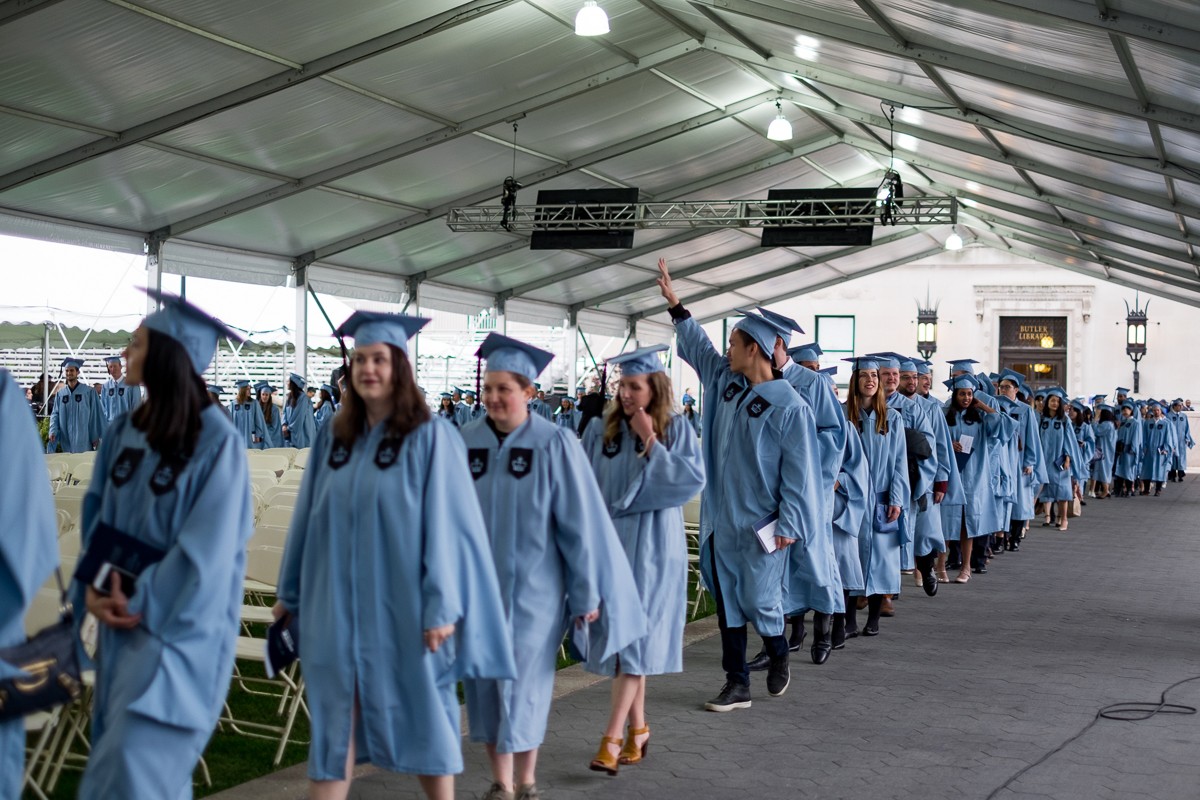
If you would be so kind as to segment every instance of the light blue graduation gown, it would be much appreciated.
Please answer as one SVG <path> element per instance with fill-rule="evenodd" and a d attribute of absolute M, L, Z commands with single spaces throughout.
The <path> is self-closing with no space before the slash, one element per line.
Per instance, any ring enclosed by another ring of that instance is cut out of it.
<path fill-rule="evenodd" d="M 914 399 L 923 404 L 930 424 L 934 432 L 934 454 L 937 464 L 934 480 L 934 489 L 944 485 L 944 493 L 941 504 L 935 504 L 930 496 L 925 510 L 915 509 L 915 519 L 912 550 L 915 556 L 923 556 L 935 552 L 946 552 L 945 535 L 943 530 L 941 505 L 960 505 L 965 502 L 961 479 L 953 453 L 953 442 L 945 418 L 945 408 L 937 399 L 930 396 L 915 395 Z"/>
<path fill-rule="evenodd" d="M 50 575 L 58 562 L 57 521 L 39 436 L 21 389 L 6 370 L 0 369 L 0 451 L 6 455 L 0 465 L 0 517 L 5 521 L 0 533 L 0 648 L 20 644 L 25 640 L 24 617 L 36 593 Z M 19 798 L 24 769 L 25 733 L 23 720 L 0 721 L 0 798 Z M 22 674 L 9 664 L 0 660 L 0 679 Z"/>
<path fill-rule="evenodd" d="M 285 446 L 282 435 L 282 412 L 280 408 L 272 403 L 271 419 L 268 421 L 260 403 L 259 410 L 262 415 L 264 429 L 263 441 L 253 446 L 258 449 L 280 448 Z"/>
<path fill-rule="evenodd" d="M 1101 458 L 1092 462 L 1091 478 L 1099 483 L 1106 484 L 1112 484 L 1115 459 L 1115 449 L 1117 438 L 1117 429 L 1112 421 L 1098 422 L 1094 427 L 1094 435 L 1096 442 L 1096 449 Z"/>
<path fill-rule="evenodd" d="M 141 403 L 142 395 L 141 386 L 128 384 L 124 376 L 118 380 L 110 378 L 105 382 L 100 399 L 106 422 L 106 425 L 121 414 L 131 410 Z"/>
<path fill-rule="evenodd" d="M 1142 426 L 1143 438 L 1143 453 L 1139 473 L 1140 479 L 1158 482 L 1165 482 L 1167 471 L 1175 450 L 1175 436 L 1174 427 L 1170 421 L 1164 418 L 1145 421 Z"/>
<path fill-rule="evenodd" d="M 1045 461 L 1042 453 L 1041 438 L 1038 429 L 1036 412 L 1025 403 L 997 397 L 998 408 L 1013 421 L 1014 434 L 1005 445 L 1007 473 L 1012 476 L 1014 489 L 1011 500 L 1007 504 L 1007 522 L 1033 519 L 1035 498 L 1040 487 L 1046 480 Z M 1026 474 L 1028 468 L 1031 472 Z"/>
<path fill-rule="evenodd" d="M 875 529 L 875 503 L 900 506 L 903 512 L 910 504 L 911 492 L 907 463 L 907 451 L 902 413 L 894 408 L 888 408 L 888 432 L 882 435 L 876 431 L 876 417 L 874 411 L 863 411 L 862 417 L 861 441 L 870 476 L 870 489 L 867 495 L 858 541 L 864 577 L 864 589 L 851 591 L 851 595 L 900 594 L 901 544 L 904 533 L 902 528 L 890 533 L 881 533 Z"/>
<path fill-rule="evenodd" d="M 107 424 L 99 397 L 92 388 L 79 381 L 73 390 L 65 384 L 52 398 L 52 407 L 49 435 L 55 438 L 55 443 L 48 443 L 47 452 L 53 452 L 57 446 L 65 453 L 79 453 L 93 450 L 92 443 L 101 439 Z"/>
<path fill-rule="evenodd" d="M 687 413 L 686 406 L 682 415 L 689 423 L 693 429 L 696 436 L 700 436 L 701 432 L 701 415 L 693 409 L 690 414 Z"/>
<path fill-rule="evenodd" d="M 602 660 L 591 651 L 585 669 L 598 674 L 615 675 L 618 657 L 622 674 L 647 675 L 682 672 L 682 650 L 687 601 L 687 552 L 681 506 L 696 496 L 704 486 L 705 476 L 699 443 L 686 419 L 673 415 L 662 439 L 644 456 L 640 451 L 640 440 L 622 420 L 619 434 L 611 443 L 604 443 L 605 418 L 591 419 L 581 442 L 630 565 L 647 620 L 647 635 L 621 649 L 618 655 Z"/>
<path fill-rule="evenodd" d="M 191 797 L 193 770 L 218 718 L 229 687 L 242 603 L 246 545 L 253 531 L 253 508 L 244 443 L 221 407 L 210 405 L 201 414 L 202 426 L 193 456 L 181 465 L 164 464 L 126 414 L 114 421 L 97 455 L 93 481 L 83 503 L 83 546 L 85 551 L 100 521 L 167 552 L 161 561 L 146 568 L 139 577 L 128 610 L 143 617 L 137 627 L 128 631 L 99 626 L 92 753 L 80 787 L 80 798 Z M 134 743 L 161 740 L 150 758 L 130 751 Z M 74 607 L 83 609 L 84 587 L 73 583 Z"/>
<path fill-rule="evenodd" d="M 826 528 L 821 537 L 829 543 L 828 556 L 837 565 L 839 558 L 832 525 L 834 488 L 845 452 L 848 430 L 844 412 L 830 388 L 826 376 L 792 362 L 788 362 L 782 370 L 784 378 L 808 405 L 812 412 L 817 433 L 817 448 L 822 477 L 821 498 L 825 505 L 822 516 Z M 803 580 L 793 583 L 791 576 L 794 571 L 803 571 L 806 554 L 798 549 L 794 554 L 789 547 L 784 579 L 785 595 L 785 609 L 789 614 L 815 607 L 825 613 L 832 603 L 834 613 L 843 610 L 841 570 L 833 570 L 836 586 L 818 586 Z"/>
<path fill-rule="evenodd" d="M 974 538 L 992 533 L 994 529 L 989 527 L 998 519 L 992 471 L 992 449 L 1000 444 L 1005 430 L 1012 431 L 1012 420 L 998 410 L 994 413 L 979 412 L 982 423 L 971 422 L 963 419 L 964 410 L 954 409 L 953 424 L 947 424 L 952 440 L 957 442 L 963 434 L 973 437 L 972 450 L 964 467 L 960 471 L 965 503 L 959 504 L 941 503 L 943 531 L 948 540 L 959 537 L 965 522 L 968 537 Z"/>
<path fill-rule="evenodd" d="M 245 403 L 231 402 L 228 407 L 231 420 L 243 439 L 246 449 L 259 449 L 261 444 L 254 441 L 254 437 L 265 438 L 266 425 L 259 402 L 252 400 Z"/>
<path fill-rule="evenodd" d="M 1121 447 L 1121 453 L 1116 456 L 1114 471 L 1115 475 L 1129 481 L 1137 480 L 1140 465 L 1142 445 L 1141 427 L 1136 417 L 1126 417 L 1122 416 L 1119 421 L 1117 440 Z"/>
<path fill-rule="evenodd" d="M 350 739 L 350 718 L 356 691 L 361 708 L 355 733 L 357 759 L 396 772 L 444 776 L 462 771 L 460 717 L 455 685 L 462 677 L 512 677 L 511 647 L 478 503 L 462 486 L 470 480 L 461 439 L 446 423 L 432 420 L 419 426 L 400 443 L 388 439 L 384 422 L 363 434 L 350 450 L 337 442 L 329 425 L 319 431 L 299 493 L 279 578 L 279 600 L 298 616 L 301 633 L 301 659 L 313 729 L 307 776 L 316 781 L 342 778 Z M 433 654 L 424 646 L 424 630 L 455 624 L 455 633 Z"/>
<path fill-rule="evenodd" d="M 316 424 L 312 404 L 302 392 L 294 405 L 285 404 L 283 408 L 283 424 L 288 426 L 289 438 L 284 445 L 300 449 L 311 447 L 314 441 L 316 433 Z"/>
<path fill-rule="evenodd" d="M 318 430 L 326 425 L 331 421 L 335 414 L 335 409 L 332 400 L 321 404 L 314 412 L 314 421 Z"/>
<path fill-rule="evenodd" d="M 1075 430 L 1077 446 L 1080 452 L 1081 459 L 1077 469 L 1073 469 L 1075 479 L 1082 484 L 1090 478 L 1092 462 L 1096 454 L 1096 443 L 1095 432 L 1090 424 L 1081 423 L 1075 426 Z"/>
<path fill-rule="evenodd" d="M 742 376 L 732 372 L 698 323 L 690 317 L 675 322 L 679 356 L 697 372 L 707 394 L 701 439 L 708 482 L 702 498 L 700 567 L 711 592 L 716 567 L 728 625 L 735 628 L 751 622 L 762 636 L 782 635 L 784 613 L 806 608 L 825 613 L 835 613 L 842 608 L 840 580 L 833 551 L 829 509 L 820 462 L 815 423 L 811 407 L 786 380 L 771 380 L 751 387 Z M 776 534 L 796 541 L 783 552 L 765 553 L 755 533 L 755 525 L 774 512 L 779 515 Z"/>
<path fill-rule="evenodd" d="M 1046 465 L 1047 479 L 1038 497 L 1039 502 L 1053 502 L 1068 501 L 1073 498 L 1073 487 L 1072 483 L 1075 473 L 1075 466 L 1081 458 L 1072 425 L 1067 417 L 1057 418 L 1043 416 L 1038 418 L 1040 436 Z M 1070 458 L 1071 466 L 1065 470 L 1062 466 L 1064 457 Z"/>
<path fill-rule="evenodd" d="M 901 538 L 901 563 L 903 569 L 914 569 L 914 549 L 916 518 L 920 498 L 926 497 L 926 509 L 932 501 L 933 486 L 938 470 L 936 434 L 926 406 L 917 400 L 915 395 L 910 398 L 897 391 L 887 397 L 887 407 L 899 410 L 905 428 L 918 431 L 925 437 L 932 454 L 929 458 L 917 462 L 917 484 L 910 487 L 912 494 L 905 506 L 900 520 Z"/>
<path fill-rule="evenodd" d="M 473 404 L 469 404 L 465 402 L 460 402 L 455 408 L 456 416 L 460 427 L 476 419 L 482 418 L 487 413 L 482 405 L 477 403 Z"/>
<path fill-rule="evenodd" d="M 502 608 L 508 622 L 517 677 L 512 681 L 465 680 L 471 741 L 493 743 L 500 753 L 524 752 L 539 747 L 544 737 L 553 689 L 557 653 L 572 619 L 600 608 L 600 619 L 590 625 L 590 652 L 603 662 L 646 634 L 646 623 L 634 577 L 577 436 L 534 414 L 500 443 L 485 418 L 460 428 L 499 579 Z"/>
<path fill-rule="evenodd" d="M 529 403 L 529 411 L 549 421 L 553 421 L 555 407 L 548 403 L 539 399 L 535 398 Z"/>
<path fill-rule="evenodd" d="M 1176 435 L 1176 448 L 1170 466 L 1170 470 L 1187 471 L 1187 450 L 1195 446 L 1195 442 L 1190 432 L 1190 423 L 1186 414 L 1182 412 L 1171 412 L 1166 416 L 1174 426 Z"/>
<path fill-rule="evenodd" d="M 436 417 L 440 419 L 455 428 L 459 427 L 458 416 L 455 410 L 449 408 L 449 410 L 439 406 L 435 413 Z"/>
<path fill-rule="evenodd" d="M 863 447 L 861 437 L 845 417 L 843 411 L 843 424 L 846 434 L 843 455 L 837 481 L 837 488 L 833 494 L 832 517 L 832 541 L 838 572 L 843 589 L 861 593 L 865 586 L 858 539 L 861 533 L 871 491 L 870 468 Z"/>
<path fill-rule="evenodd" d="M 578 428 L 581 418 L 581 413 L 576 408 L 564 413 L 561 408 L 555 412 L 554 419 L 555 424 L 570 431 L 578 436 Z"/>

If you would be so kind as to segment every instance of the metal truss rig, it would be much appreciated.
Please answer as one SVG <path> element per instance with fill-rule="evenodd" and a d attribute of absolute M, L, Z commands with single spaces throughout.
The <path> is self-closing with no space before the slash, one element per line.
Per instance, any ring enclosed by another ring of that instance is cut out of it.
<path fill-rule="evenodd" d="M 457 232 L 505 230 L 509 232 L 703 228 L 815 227 L 881 225 L 952 225 L 957 223 L 958 202 L 956 197 L 920 196 L 889 201 L 865 194 L 860 198 L 829 200 L 761 200 L 542 205 L 504 207 L 500 206 L 477 206 L 452 208 L 447 216 L 448 227 Z"/>

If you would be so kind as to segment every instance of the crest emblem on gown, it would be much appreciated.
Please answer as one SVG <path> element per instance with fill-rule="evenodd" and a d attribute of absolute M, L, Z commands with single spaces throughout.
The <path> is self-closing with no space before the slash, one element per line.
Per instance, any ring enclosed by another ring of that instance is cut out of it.
<path fill-rule="evenodd" d="M 757 396 L 747 406 L 747 413 L 752 418 L 759 418 L 772 405 L 765 397 Z"/>
<path fill-rule="evenodd" d="M 375 461 L 376 466 L 381 469 L 385 469 L 391 466 L 397 460 L 402 440 L 395 437 L 388 437 L 381 441 L 376 452 Z"/>
<path fill-rule="evenodd" d="M 119 487 L 128 482 L 142 461 L 145 451 L 140 448 L 126 448 L 121 451 L 110 472 L 110 477 L 114 486 Z"/>
<path fill-rule="evenodd" d="M 728 402 L 734 399 L 737 395 L 741 387 L 735 383 L 731 383 L 725 390 L 722 396 L 724 401 Z"/>
<path fill-rule="evenodd" d="M 602 450 L 603 454 L 608 458 L 612 458 L 620 453 L 622 443 L 620 433 L 610 441 L 604 443 Z"/>
<path fill-rule="evenodd" d="M 82 393 L 74 394 L 75 402 L 80 403 L 81 403 L 83 397 Z"/>
<path fill-rule="evenodd" d="M 533 457 L 533 453 L 532 449 L 526 448 L 514 448 L 509 452 L 508 469 L 511 475 L 518 479 L 523 478 L 529 474 L 531 470 Z"/>
<path fill-rule="evenodd" d="M 468 450 L 468 465 L 473 478 L 477 480 L 487 473 L 489 454 L 487 450 L 482 448 L 472 448 Z"/>
<path fill-rule="evenodd" d="M 1062 426 L 1060 421 L 1056 421 L 1053 423 L 1053 427 L 1056 431 L 1057 430 L 1061 429 Z"/>
<path fill-rule="evenodd" d="M 111 387 L 110 387 L 107 392 L 110 397 L 114 396 L 115 390 L 115 389 Z"/>
<path fill-rule="evenodd" d="M 125 387 L 121 387 L 117 389 L 119 397 L 120 396 L 124 396 L 123 395 L 125 391 Z"/>
<path fill-rule="evenodd" d="M 332 446 L 328 463 L 331 468 L 336 470 L 342 467 L 349 461 L 351 453 L 351 449 L 342 441 L 335 439 Z"/>
<path fill-rule="evenodd" d="M 162 461 L 152 474 L 150 481 L 151 490 L 157 497 L 165 494 L 173 489 L 177 481 L 182 465 L 172 461 Z"/>

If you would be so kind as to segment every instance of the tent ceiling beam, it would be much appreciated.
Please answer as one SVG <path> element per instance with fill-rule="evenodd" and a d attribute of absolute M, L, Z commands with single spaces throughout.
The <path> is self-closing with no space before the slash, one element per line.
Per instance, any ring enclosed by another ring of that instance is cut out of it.
<path fill-rule="evenodd" d="M 637 56 L 609 41 L 603 36 L 589 36 L 585 38 L 593 44 L 607 50 L 630 64 L 638 62 Z M 575 28 L 574 21 L 564 17 L 547 8 L 536 0 L 524 0 L 524 3 L 573 32 Z"/>
<path fill-rule="evenodd" d="M 664 8 L 658 3 L 653 0 L 636 0 L 639 4 L 696 42 L 703 42 L 704 33 L 692 27 Z"/>
<path fill-rule="evenodd" d="M 1135 15 L 1123 9 L 1120 13 L 1107 12 L 1102 4 L 1098 4 L 1095 10 L 1076 0 L 1004 0 L 1003 4 L 991 0 L 954 0 L 955 6 L 973 12 L 1001 16 L 1010 20 L 1044 26 L 1056 20 L 1066 21 L 1093 29 L 1117 34 L 1134 39 L 1179 48 L 1200 55 L 1200 30 L 1180 24 L 1176 21 L 1166 25 L 1163 20 Z"/>
<path fill-rule="evenodd" d="M 668 126 L 580 156 L 567 164 L 557 165 L 517 178 L 519 183 L 528 186 L 608 160 L 669 139 L 689 131 L 727 118 L 771 100 L 771 93 L 765 92 L 730 105 L 723 111 L 715 110 L 678 124 Z M 456 207 L 470 206 L 496 197 L 500 188 L 496 185 L 437 206 L 424 213 L 410 216 L 380 225 L 366 231 L 317 247 L 313 251 L 298 256 L 297 260 L 319 260 L 393 234 L 422 223 L 444 216 Z"/>
<path fill-rule="evenodd" d="M 955 166 L 938 162 L 909 151 L 896 148 L 897 156 L 909 164 L 919 166 L 966 181 L 972 181 L 976 183 L 1023 197 L 1134 228 L 1139 228 L 1177 241 L 1181 238 L 1178 229 L 1161 225 L 1114 211 L 1109 208 L 1065 197 L 1038 193 L 1020 183 L 1010 183 Z M 847 143 L 864 150 L 887 155 L 887 150 L 869 139 L 847 134 Z M 1188 237 L 1190 241 L 1197 237 Z"/>
<path fill-rule="evenodd" d="M 1200 269 L 1200 260 L 1191 255 L 1161 247 L 1056 216 L 1020 207 L 978 194 L 959 190 L 958 194 L 960 198 L 970 199 L 978 206 L 986 206 L 1067 230 L 1083 236 L 1141 250 L 1165 258 L 1191 265 L 1195 269 Z M 976 207 L 968 208 L 964 206 L 960 211 L 964 216 L 968 214 L 979 217 L 983 212 Z M 936 185 L 948 191 L 950 187 Z"/>
<path fill-rule="evenodd" d="M 0 176 L 0 191 L 10 189 L 182 127 L 226 110 L 238 107 L 336 70 L 412 43 L 493 12 L 517 0 L 469 0 L 462 5 L 383 35 L 319 58 L 300 67 L 283 71 L 201 102 L 140 124 L 120 132 L 116 138 L 101 139 L 79 146 Z"/>
<path fill-rule="evenodd" d="M 821 265 L 839 258 L 863 252 L 874 245 L 846 248 L 816 259 L 801 258 L 794 262 L 772 270 L 708 289 L 680 299 L 686 302 L 698 302 L 725 294 L 737 292 L 743 288 L 790 275 L 810 267 Z M 919 229 L 914 228 L 896 233 L 879 242 L 880 245 L 908 238 L 917 233 Z M 634 315 L 641 319 L 649 316 L 654 312 L 639 312 Z"/>
<path fill-rule="evenodd" d="M 1083 105 L 1133 118 L 1154 121 L 1190 132 L 1200 126 L 1200 113 L 1156 103 L 1143 110 L 1137 100 L 1058 77 L 1046 76 L 1030 71 L 1027 64 L 994 56 L 987 58 L 913 43 L 904 48 L 883 35 L 850 27 L 813 15 L 771 6 L 754 0 L 721 0 L 721 11 L 796 30 L 802 30 L 869 51 L 955 71 L 1073 105 Z"/>
<path fill-rule="evenodd" d="M 735 40 L 762 58 L 769 59 L 772 55 L 770 51 L 760 45 L 725 18 L 715 12 L 707 5 L 693 1 L 689 4 L 709 21 L 725 32 Z"/>
<path fill-rule="evenodd" d="M 835 277 L 794 291 L 754 299 L 755 304 L 768 305 L 826 289 L 853 280 L 876 274 L 905 265 L 942 252 L 943 248 L 940 244 L 926 250 L 852 273 Z M 708 316 L 698 321 L 702 324 L 722 319 L 728 316 L 737 306 L 730 306 L 722 313 Z"/>
<path fill-rule="evenodd" d="M 344 178 L 513 119 L 618 79 L 642 72 L 680 57 L 696 47 L 684 44 L 673 46 L 649 55 L 636 65 L 620 65 L 531 98 L 489 111 L 460 123 L 455 127 L 433 132 L 388 148 L 295 180 L 292 184 L 268 189 L 175 222 L 162 229 L 166 236 L 177 236 L 236 215 L 291 196 L 323 184 Z"/>
<path fill-rule="evenodd" d="M 1200 182 L 1196 174 L 1167 163 L 1162 154 L 1115 153 L 1113 143 L 1089 138 L 988 111 L 985 115 L 968 109 L 965 113 L 952 109 L 937 108 L 945 99 L 927 95 L 919 95 L 898 86 L 851 76 L 828 66 L 781 56 L 760 59 L 742 49 L 723 44 L 713 47 L 710 39 L 705 48 L 748 65 L 794 74 L 808 89 L 816 91 L 824 104 L 796 91 L 783 90 L 783 97 L 800 107 L 847 117 L 852 110 L 860 121 L 868 117 L 882 120 L 878 115 L 841 105 L 819 92 L 813 84 L 824 84 L 898 105 L 919 108 L 920 113 L 968 123 L 980 128 L 1039 143 L 1048 144 L 1131 167 L 1192 182 Z M 929 128 L 912 125 L 901 120 L 896 122 L 896 130 L 924 139 Z M 881 127 L 888 128 L 885 120 Z"/>
<path fill-rule="evenodd" d="M 685 279 L 731 263 L 735 263 L 763 253 L 763 248 L 759 246 L 745 249 L 717 258 L 672 271 L 671 275 L 673 279 Z M 886 244 L 906 237 L 910 233 L 906 231 L 903 235 L 895 234 L 884 237 L 872 245 L 839 250 L 814 258 L 799 254 L 801 260 L 790 265 L 787 269 L 791 271 L 827 263 L 833 260 L 864 251 L 871 246 Z M 571 310 L 596 307 L 624 296 L 637 293 L 657 286 L 657 276 L 652 279 L 625 286 L 621 289 L 594 296 L 570 306 Z M 763 279 L 755 276 L 755 282 Z"/>
<path fill-rule="evenodd" d="M 27 15 L 52 6 L 62 0 L 10 0 L 10 2 L 0 3 L 0 25 L 6 24 Z"/>

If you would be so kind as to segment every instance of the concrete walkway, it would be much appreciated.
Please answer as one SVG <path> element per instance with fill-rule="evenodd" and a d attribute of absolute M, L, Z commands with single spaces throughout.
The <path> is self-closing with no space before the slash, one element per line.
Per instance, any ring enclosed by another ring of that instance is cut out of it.
<path fill-rule="evenodd" d="M 823 667 L 812 666 L 805 649 L 793 662 L 792 684 L 784 698 L 768 697 L 760 674 L 754 677 L 752 709 L 721 714 L 703 712 L 701 703 L 720 690 L 719 643 L 710 620 L 691 627 L 683 674 L 650 679 L 647 705 L 652 734 L 647 760 L 613 778 L 587 770 L 607 717 L 608 687 L 567 670 L 561 680 L 584 683 L 555 701 L 539 768 L 539 783 L 545 800 L 751 798 L 983 798 L 1081 730 L 1103 705 L 1124 701 L 1155 701 L 1168 685 L 1200 673 L 1200 482 L 1190 475 L 1184 484 L 1168 484 L 1162 497 L 1091 501 L 1065 534 L 1035 523 L 1020 552 L 996 557 L 987 575 L 943 588 L 935 599 L 909 588 L 877 638 L 852 640 Z M 998 798 L 1152 798 L 1178 800 L 1200 797 L 1200 716 L 1159 715 L 1142 722 L 1104 721 L 996 794 Z M 225 800 L 289 800 L 305 796 L 302 765 L 217 795 Z M 351 796 L 365 800 L 420 798 L 415 779 L 366 769 Z M 458 797 L 477 798 L 490 783 L 482 747 L 467 745 L 465 773 L 458 780 Z M 1199 679 L 1173 690 L 1168 701 L 1200 707 Z"/>

